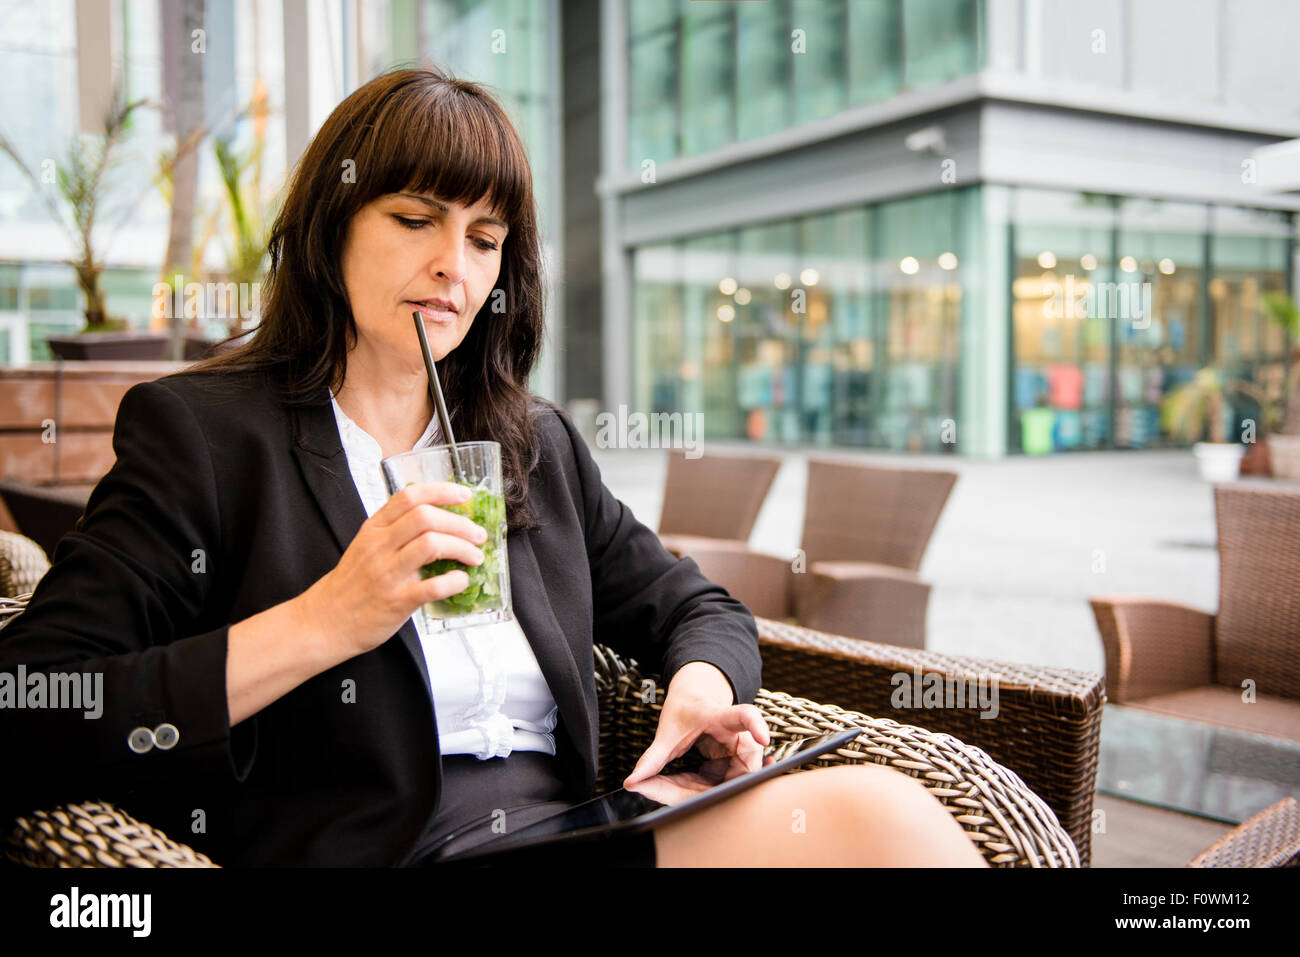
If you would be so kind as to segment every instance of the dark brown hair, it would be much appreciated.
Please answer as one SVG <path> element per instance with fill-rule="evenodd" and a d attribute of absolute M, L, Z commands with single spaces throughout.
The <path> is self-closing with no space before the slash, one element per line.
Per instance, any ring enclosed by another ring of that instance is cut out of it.
<path fill-rule="evenodd" d="M 538 461 L 539 447 L 530 407 L 528 377 L 538 357 L 544 329 L 543 288 L 535 202 L 528 156 L 502 105 L 484 87 L 435 69 L 405 69 L 384 74 L 358 88 L 333 110 L 297 164 L 269 238 L 270 257 L 260 322 L 248 343 L 192 367 L 192 371 L 262 369 L 273 372 L 288 404 L 320 402 L 326 387 L 337 391 L 345 376 L 347 353 L 356 342 L 356 329 L 342 277 L 341 258 L 349 220 L 361 207 L 383 195 L 410 190 L 473 206 L 483 197 L 509 225 L 496 289 L 504 293 L 505 313 L 492 311 L 497 291 L 490 292 L 461 344 L 437 364 L 457 437 L 500 442 L 509 521 L 516 528 L 536 525 L 526 503 L 529 473 Z"/>

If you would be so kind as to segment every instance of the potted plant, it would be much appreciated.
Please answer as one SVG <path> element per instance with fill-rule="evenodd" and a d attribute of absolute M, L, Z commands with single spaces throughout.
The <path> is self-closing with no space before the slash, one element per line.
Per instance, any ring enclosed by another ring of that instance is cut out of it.
<path fill-rule="evenodd" d="M 132 115 L 149 101 L 126 102 L 118 95 L 99 134 L 75 136 L 63 161 L 54 163 L 55 182 L 61 205 L 22 159 L 11 142 L 0 133 L 0 148 L 26 176 L 57 223 L 65 230 L 78 256 L 64 261 L 73 268 L 84 299 L 85 326 L 79 335 L 46 337 L 53 352 L 62 358 L 162 358 L 166 336 L 132 334 L 126 319 L 110 316 L 100 282 L 106 264 L 97 248 L 95 231 L 103 213 L 111 174 L 117 163 L 117 151 L 125 136 Z M 129 204 L 122 219 L 112 228 L 104 249 L 129 217 L 135 203 Z"/>
<path fill-rule="evenodd" d="M 1287 376 L 1283 393 L 1286 397 L 1286 409 L 1281 430 L 1269 436 L 1269 455 L 1271 471 L 1274 476 L 1291 479 L 1300 479 L 1300 309 L 1292 297 L 1284 293 L 1272 293 L 1264 296 L 1262 301 L 1265 313 L 1286 331 L 1290 348 Z"/>
<path fill-rule="evenodd" d="M 1266 432 L 1274 419 L 1275 407 L 1253 383 L 1239 379 L 1227 379 L 1220 369 L 1207 367 L 1198 371 L 1192 380 L 1171 393 L 1162 404 L 1161 415 L 1162 427 L 1172 435 L 1194 443 L 1193 450 L 1201 477 L 1210 482 L 1232 481 L 1238 477 L 1245 449 L 1242 443 L 1228 441 L 1227 418 L 1231 411 L 1229 397 L 1236 395 L 1245 396 L 1257 402 L 1266 421 L 1261 424 Z M 1208 431 L 1208 441 L 1201 441 Z"/>
<path fill-rule="evenodd" d="M 195 322 L 186 338 L 186 358 L 197 358 L 209 352 L 233 347 L 233 342 L 257 326 L 260 313 L 260 282 L 264 273 L 270 224 L 275 214 L 275 203 L 263 197 L 262 174 L 268 111 L 268 98 L 265 85 L 258 80 L 251 101 L 237 119 L 253 119 L 252 142 L 245 148 L 236 147 L 233 138 L 219 137 L 214 140 L 214 150 L 222 185 L 222 209 L 207 218 L 202 238 L 196 245 L 193 269 L 196 274 L 208 243 L 216 237 L 222 241 L 226 269 L 215 277 L 224 288 L 224 295 L 205 302 L 202 315 L 207 318 L 216 311 L 225 325 L 225 338 L 214 342 L 202 334 Z"/>

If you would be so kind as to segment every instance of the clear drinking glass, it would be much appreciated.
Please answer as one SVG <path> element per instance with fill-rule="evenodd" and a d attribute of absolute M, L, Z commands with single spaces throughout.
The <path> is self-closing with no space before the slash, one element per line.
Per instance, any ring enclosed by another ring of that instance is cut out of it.
<path fill-rule="evenodd" d="M 485 559 L 480 566 L 469 566 L 453 559 L 440 559 L 422 567 L 421 574 L 425 579 L 453 570 L 467 571 L 470 584 L 464 591 L 441 600 L 428 603 L 422 608 L 429 631 L 441 631 L 512 619 L 506 540 L 506 511 L 503 487 L 499 444 L 494 441 L 458 442 L 454 451 L 464 484 L 473 489 L 473 499 L 461 505 L 442 507 L 467 517 L 485 529 L 488 538 L 480 547 Z M 411 484 L 456 480 L 452 462 L 452 447 L 444 445 L 399 454 L 383 460 L 381 464 L 390 496 Z"/>

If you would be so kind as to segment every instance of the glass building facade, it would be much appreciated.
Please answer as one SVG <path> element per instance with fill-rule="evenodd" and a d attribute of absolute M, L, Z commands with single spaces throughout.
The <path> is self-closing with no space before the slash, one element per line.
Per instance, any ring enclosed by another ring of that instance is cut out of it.
<path fill-rule="evenodd" d="M 1291 213 L 1020 188 L 1015 191 L 1012 231 L 1012 376 L 1009 431 L 1011 450 L 1038 453 L 1073 449 L 1138 448 L 1171 444 L 1161 426 L 1160 407 L 1171 392 L 1192 379 L 1198 369 L 1212 365 L 1233 378 L 1253 380 L 1276 401 L 1281 400 L 1287 347 L 1283 329 L 1266 318 L 1260 299 L 1269 292 L 1286 292 L 1294 229 Z M 1259 408 L 1241 399 L 1228 409 L 1230 435 L 1246 417 L 1259 420 Z"/>
<path fill-rule="evenodd" d="M 979 189 L 969 188 L 750 226 L 637 249 L 634 255 L 634 393 L 639 409 L 704 411 L 712 436 L 761 442 L 876 446 L 907 451 L 955 451 L 958 443 L 945 435 L 944 422 L 959 417 L 961 362 L 959 352 L 971 258 L 970 228 L 978 218 Z"/>
<path fill-rule="evenodd" d="M 760 3 L 620 0 L 626 3 L 628 83 L 627 164 L 636 170 L 647 157 L 657 163 L 698 154 L 779 131 L 910 90 L 921 89 L 977 72 L 983 61 L 982 4 L 972 0 L 769 0 Z"/>
<path fill-rule="evenodd" d="M 658 411 L 703 411 L 713 437 L 763 443 L 870 447 L 910 452 L 961 452 L 963 376 L 976 374 L 977 353 L 960 347 L 987 324 L 979 288 L 986 282 L 1009 287 L 1009 380 L 1006 387 L 1007 451 L 1040 454 L 1056 451 L 1159 447 L 1173 443 L 1159 422 L 1163 399 L 1207 364 L 1258 384 L 1275 402 L 1282 399 L 1288 342 L 1261 307 L 1264 294 L 1285 291 L 1296 229 L 1291 213 L 1012 187 L 1008 263 L 986 258 L 977 237 L 985 216 L 980 187 L 968 187 L 684 238 L 637 248 L 633 254 L 633 394 L 636 407 Z M 1261 412 L 1256 405 L 1240 402 L 1228 408 L 1230 433 Z"/>
<path fill-rule="evenodd" d="M 628 242 L 630 398 L 641 409 L 705 413 L 712 436 L 765 443 L 988 455 L 1161 447 L 1180 444 L 1161 423 L 1168 395 L 1208 365 L 1256 384 L 1273 403 L 1283 399 L 1289 342 L 1263 310 L 1264 295 L 1291 290 L 1298 214 L 1233 202 L 1136 196 L 1127 182 L 1091 192 L 1042 186 L 1057 173 L 1020 167 L 1013 178 L 946 179 L 919 192 L 911 173 L 932 161 L 925 148 L 890 154 L 892 129 L 873 129 L 867 119 L 860 140 L 868 175 L 889 183 L 880 201 L 838 205 L 760 222 L 722 198 L 719 228 L 665 238 L 664 215 L 652 220 L 653 241 Z M 1115 9 L 1097 22 L 1061 6 L 951 0 L 772 0 L 760 3 L 614 1 L 625 4 L 626 141 L 620 170 L 634 199 L 649 159 L 662 171 L 649 188 L 702 200 L 710 189 L 736 189 L 725 177 L 783 190 L 780 173 L 754 172 L 759 160 L 778 170 L 784 152 L 821 150 L 823 132 L 799 138 L 802 124 L 985 73 L 1010 87 L 1021 81 L 1041 113 L 993 123 L 988 112 L 908 117 L 897 139 L 928 124 L 968 133 L 980 164 L 985 136 L 1013 143 L 1050 114 L 1054 130 L 1111 120 L 1095 103 L 1087 120 L 1057 87 L 1032 87 L 1040 78 L 1103 90 L 1121 114 L 1129 91 L 1172 104 L 1238 110 L 1240 117 L 1224 123 L 1218 153 L 1237 155 L 1233 122 L 1247 117 L 1246 102 L 1276 111 L 1280 96 L 1243 97 L 1267 41 L 1259 25 L 1224 16 L 1219 77 L 1192 82 L 1182 50 L 1214 32 L 1207 24 L 1175 25 L 1176 4 L 1117 1 L 1136 32 L 1127 40 Z M 1224 412 L 1229 435 L 1264 416 L 1256 401 L 1237 395 Z M 835 190 L 851 153 L 825 148 L 823 166 L 789 160 L 789 169 L 824 171 Z M 728 150 L 731 146 L 781 133 L 766 152 Z M 1097 56 L 1098 32 L 1110 35 L 1112 57 Z M 934 163 L 954 151 L 952 140 L 933 149 Z M 707 160 L 674 168 L 670 161 L 695 157 Z M 1086 180 L 1085 169 L 1058 176 Z"/>

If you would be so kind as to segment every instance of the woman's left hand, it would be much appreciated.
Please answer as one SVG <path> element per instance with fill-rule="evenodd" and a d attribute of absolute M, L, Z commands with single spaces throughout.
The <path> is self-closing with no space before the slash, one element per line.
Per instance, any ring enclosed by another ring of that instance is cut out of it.
<path fill-rule="evenodd" d="M 699 661 L 686 664 L 675 674 L 666 693 L 654 739 L 624 783 L 627 788 L 657 774 L 672 760 L 684 754 L 695 744 L 706 758 L 732 757 L 732 765 L 727 772 L 727 777 L 761 768 L 763 761 L 764 747 L 770 743 L 770 733 L 760 711 L 752 704 L 732 705 L 733 695 L 728 679 L 714 665 Z"/>

